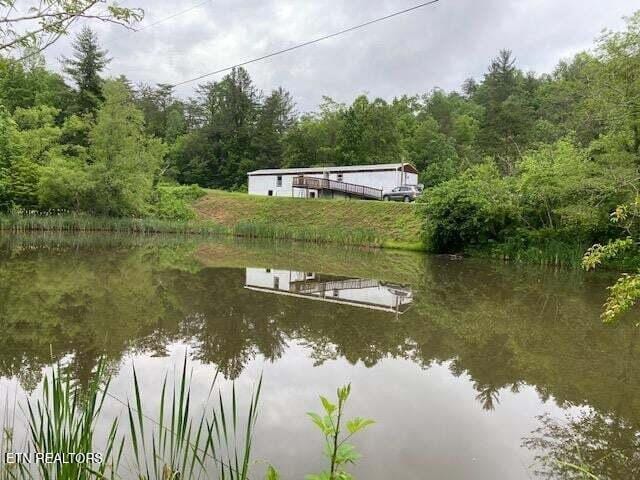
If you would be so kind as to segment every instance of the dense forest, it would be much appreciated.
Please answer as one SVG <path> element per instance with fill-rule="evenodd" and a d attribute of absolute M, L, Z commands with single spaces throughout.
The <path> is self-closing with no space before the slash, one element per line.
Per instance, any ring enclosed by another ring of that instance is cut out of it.
<path fill-rule="evenodd" d="M 86 27 L 76 36 L 71 57 L 61 59 L 64 75 L 53 72 L 38 54 L 21 61 L 0 58 L 0 209 L 27 211 L 76 211 L 115 216 L 149 216 L 157 210 L 159 185 L 170 182 L 233 190 L 244 190 L 247 172 L 257 168 L 395 162 L 401 159 L 416 164 L 425 187 L 425 234 L 431 249 L 448 252 L 489 247 L 507 256 L 538 246 L 561 245 L 581 249 L 597 241 L 637 236 L 638 197 L 640 170 L 640 13 L 633 15 L 622 32 L 604 32 L 592 50 L 561 61 L 552 73 L 538 74 L 520 71 L 512 51 L 500 51 L 482 78 L 465 80 L 459 93 L 433 89 L 427 93 L 386 100 L 363 95 L 346 105 L 325 97 L 317 112 L 300 114 L 290 93 L 279 87 L 267 93 L 258 90 L 245 69 L 237 68 L 221 79 L 199 85 L 191 99 L 177 99 L 170 84 L 132 84 L 126 77 L 103 78 L 110 59 L 96 35 Z"/>

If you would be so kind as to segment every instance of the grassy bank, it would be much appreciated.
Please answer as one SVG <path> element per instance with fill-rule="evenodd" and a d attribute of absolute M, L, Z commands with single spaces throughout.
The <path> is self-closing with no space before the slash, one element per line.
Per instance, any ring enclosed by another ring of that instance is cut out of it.
<path fill-rule="evenodd" d="M 30 232 L 109 232 L 142 234 L 167 233 L 227 235 L 249 238 L 281 239 L 320 243 L 382 247 L 408 250 L 425 250 L 421 238 L 421 223 L 416 211 L 419 206 L 385 202 L 314 200 L 250 196 L 246 194 L 218 191 L 213 190 L 184 204 L 179 202 L 181 215 L 168 215 L 165 207 L 161 212 L 166 218 L 147 217 L 141 218 L 123 218 L 99 217 L 81 214 L 43 215 L 8 214 L 0 215 L 0 230 L 17 233 Z M 172 205 L 176 202 L 161 201 L 161 206 Z M 189 215 L 185 215 L 184 209 L 189 210 Z"/>
<path fill-rule="evenodd" d="M 28 232 L 43 232 L 47 231 L 68 232 L 108 232 L 144 234 L 161 233 L 208 234 L 216 234 L 225 233 L 226 229 L 210 222 L 175 220 L 168 220 L 153 218 L 123 218 L 103 217 L 78 214 L 49 215 L 45 216 L 40 215 L 5 214 L 0 216 L 0 231 L 19 233 Z"/>
<path fill-rule="evenodd" d="M 280 197 L 276 198 L 252 196 L 246 194 L 218 191 L 208 191 L 206 195 L 193 204 L 199 220 L 211 221 L 225 228 L 234 235 L 246 237 L 301 240 L 306 241 L 375 246 L 413 250 L 422 250 L 420 217 L 415 213 L 419 206 L 394 203 L 369 201 L 305 199 Z"/>

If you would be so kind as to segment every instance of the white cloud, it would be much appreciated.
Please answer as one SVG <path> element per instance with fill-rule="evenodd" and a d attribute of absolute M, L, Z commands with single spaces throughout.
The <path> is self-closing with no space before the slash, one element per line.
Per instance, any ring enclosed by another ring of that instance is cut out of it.
<path fill-rule="evenodd" d="M 481 76 L 492 57 L 502 48 L 512 49 L 521 68 L 540 72 L 550 71 L 559 59 L 590 47 L 602 28 L 618 29 L 623 26 L 622 16 L 633 14 L 633 7 L 628 0 L 597 1 L 593 0 L 441 0 L 440 3 L 334 39 L 252 65 L 248 68 L 258 87 L 266 91 L 281 85 L 292 92 L 301 111 L 314 109 L 324 94 L 344 102 L 363 92 L 388 98 L 405 93 L 423 93 L 435 87 L 457 89 L 466 77 Z M 187 79 L 411 6 L 417 0 L 316 0 L 312 1 L 290 0 L 213 0 L 180 16 L 136 33 L 111 25 L 93 25 L 113 59 L 109 69 L 112 75 L 126 74 L 133 82 L 172 83 Z M 126 4 L 140 6 L 146 10 L 145 24 L 150 24 L 196 4 L 161 0 L 128 0 Z M 70 39 L 65 39 L 47 53 L 49 63 L 56 68 L 60 55 L 69 53 Z M 189 96 L 197 84 L 190 84 L 177 90 L 181 96 Z"/>

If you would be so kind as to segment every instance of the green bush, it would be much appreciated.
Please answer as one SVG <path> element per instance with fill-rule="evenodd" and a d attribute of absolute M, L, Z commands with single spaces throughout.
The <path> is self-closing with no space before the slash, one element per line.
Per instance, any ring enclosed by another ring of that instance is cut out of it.
<path fill-rule="evenodd" d="M 420 201 L 425 204 L 425 225 L 426 243 L 431 250 L 442 252 L 458 251 L 468 246 L 483 245 L 491 241 L 499 241 L 506 237 L 511 230 L 518 225 L 520 212 L 509 179 L 502 177 L 494 163 L 484 163 L 470 168 L 458 177 L 443 183 L 425 192 Z"/>
<path fill-rule="evenodd" d="M 176 220 L 183 221 L 194 220 L 196 217 L 195 213 L 191 206 L 193 202 L 202 197 L 205 193 L 204 189 L 196 185 L 186 186 L 170 186 L 162 185 L 157 188 L 157 199 L 153 207 L 153 215 L 158 218 L 168 220 Z"/>

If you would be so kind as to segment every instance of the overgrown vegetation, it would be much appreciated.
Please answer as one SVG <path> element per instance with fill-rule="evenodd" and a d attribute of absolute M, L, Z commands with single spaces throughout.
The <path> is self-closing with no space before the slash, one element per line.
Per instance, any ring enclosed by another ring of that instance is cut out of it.
<path fill-rule="evenodd" d="M 154 415 L 149 414 L 135 367 L 133 371 L 133 397 L 125 402 L 110 391 L 111 382 L 104 360 L 99 361 L 86 386 L 77 385 L 61 364 L 51 368 L 43 379 L 41 393 L 33 400 L 27 400 L 25 410 L 28 429 L 24 455 L 31 455 L 39 452 L 51 455 L 48 461 L 10 462 L 0 464 L 0 479 L 49 479 L 80 480 L 121 478 L 124 470 L 141 480 L 194 479 L 203 477 L 236 480 L 247 480 L 253 463 L 252 448 L 258 415 L 262 378 L 258 380 L 249 399 L 246 415 L 240 413 L 240 399 L 233 384 L 230 401 L 226 402 L 217 386 L 218 373 L 213 378 L 201 413 L 192 399 L 191 376 L 186 355 L 181 368 L 171 385 L 166 375 L 162 384 L 158 412 Z M 321 397 L 327 417 L 310 414 L 328 440 L 327 451 L 331 464 L 330 472 L 308 478 L 333 480 L 353 478 L 342 470 L 345 463 L 353 463 L 358 457 L 348 439 L 374 422 L 357 417 L 347 422 L 343 419 L 345 405 L 351 390 L 350 385 L 338 389 L 338 406 Z M 8 401 L 4 405 L 0 446 L 12 448 L 16 425 L 17 405 L 10 406 Z M 105 438 L 99 438 L 97 433 L 105 420 L 104 407 L 109 400 L 124 407 L 124 416 L 109 420 Z M 278 472 L 271 465 L 266 472 L 267 480 L 280 478 Z M 340 437 L 345 425 L 348 436 Z M 123 425 L 129 425 L 125 434 Z"/>

